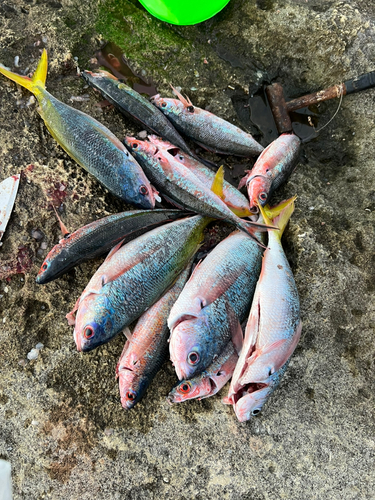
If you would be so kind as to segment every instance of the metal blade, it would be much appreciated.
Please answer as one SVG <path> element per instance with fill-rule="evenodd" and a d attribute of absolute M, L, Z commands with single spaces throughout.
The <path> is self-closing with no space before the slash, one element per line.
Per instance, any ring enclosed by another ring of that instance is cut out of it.
<path fill-rule="evenodd" d="M 17 193 L 20 177 L 19 173 L 6 179 L 0 183 L 0 241 L 4 233 L 11 214 Z"/>

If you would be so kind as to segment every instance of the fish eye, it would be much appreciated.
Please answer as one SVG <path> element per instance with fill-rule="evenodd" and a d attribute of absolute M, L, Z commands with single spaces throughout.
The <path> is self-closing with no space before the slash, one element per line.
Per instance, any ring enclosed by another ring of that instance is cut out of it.
<path fill-rule="evenodd" d="M 258 408 L 254 409 L 251 413 L 252 416 L 255 416 L 259 414 L 261 410 L 261 408 Z"/>
<path fill-rule="evenodd" d="M 84 331 L 83 335 L 87 340 L 92 338 L 93 337 L 95 333 L 93 327 L 91 326 L 87 326 Z"/>
<path fill-rule="evenodd" d="M 193 113 L 194 113 L 194 106 L 188 106 L 187 109 L 188 112 Z"/>
<path fill-rule="evenodd" d="M 47 266 L 46 262 L 44 265 L 43 263 L 42 269 L 45 270 L 46 270 L 48 266 Z"/>
<path fill-rule="evenodd" d="M 180 161 L 184 160 L 184 157 L 180 155 L 179 158 L 179 160 L 182 160 Z"/>
<path fill-rule="evenodd" d="M 180 386 L 178 388 L 179 392 L 183 393 L 184 394 L 188 393 L 190 390 L 190 386 L 189 384 L 185 382 L 185 383 L 180 384 Z"/>
<path fill-rule="evenodd" d="M 188 362 L 189 364 L 194 366 L 195 365 L 199 362 L 200 358 L 198 353 L 194 351 L 193 351 L 188 354 Z"/>
<path fill-rule="evenodd" d="M 145 185 L 141 185 L 139 189 L 139 191 L 143 196 L 144 194 L 144 196 L 148 194 L 148 190 L 146 186 Z"/>
<path fill-rule="evenodd" d="M 264 202 L 265 201 L 267 200 L 267 193 L 263 192 L 259 194 L 259 199 Z"/>
<path fill-rule="evenodd" d="M 138 145 L 137 143 L 133 143 L 132 146 L 133 149 L 135 149 L 139 146 Z"/>
<path fill-rule="evenodd" d="M 126 392 L 125 396 L 128 400 L 132 401 L 136 399 L 136 393 L 132 391 L 127 391 L 129 392 Z"/>
<path fill-rule="evenodd" d="M 164 101 L 161 105 L 164 109 L 167 105 Z"/>

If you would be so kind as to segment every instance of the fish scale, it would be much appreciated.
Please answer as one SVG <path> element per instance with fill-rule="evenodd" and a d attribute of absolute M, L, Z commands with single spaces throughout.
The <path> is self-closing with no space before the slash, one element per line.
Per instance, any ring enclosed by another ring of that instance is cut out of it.
<path fill-rule="evenodd" d="M 0 73 L 26 88 L 36 96 L 39 104 L 38 110 L 49 132 L 65 151 L 80 165 L 90 173 L 113 194 L 125 201 L 141 208 L 154 208 L 155 204 L 154 192 L 146 176 L 137 162 L 131 156 L 113 133 L 92 117 L 61 102 L 52 96 L 45 88 L 45 82 L 47 74 L 47 53 L 44 49 L 37 67 L 32 79 L 13 73 L 0 64 Z"/>
<path fill-rule="evenodd" d="M 100 267 L 93 279 L 99 287 L 92 293 L 90 283 L 86 288 L 82 302 L 78 302 L 78 309 L 74 334 L 78 350 L 90 350 L 110 340 L 144 312 L 149 307 L 171 286 L 179 274 L 198 249 L 202 240 L 204 227 L 209 223 L 210 219 L 199 216 L 177 221 L 153 230 L 122 247 L 104 264 L 104 270 L 108 269 L 111 259 L 120 262 L 125 271 L 100 287 L 100 278 L 103 272 Z M 87 330 L 92 330 L 94 334 L 91 338 L 84 337 Z M 138 262 L 132 266 L 133 259 L 138 257 Z"/>
<path fill-rule="evenodd" d="M 143 393 L 166 359 L 168 352 L 168 341 L 169 331 L 167 325 L 167 318 L 171 308 L 182 289 L 190 273 L 191 263 L 181 273 L 173 287 L 160 299 L 141 316 L 130 338 L 126 343 L 116 369 L 119 380 L 121 401 L 124 408 L 131 409 L 139 400 Z"/>
<path fill-rule="evenodd" d="M 258 245 L 237 230 L 220 243 L 216 247 L 196 269 L 173 307 L 168 320 L 168 324 L 171 330 L 170 349 L 171 359 L 174 364 L 179 379 L 190 378 L 206 369 L 212 362 L 215 356 L 219 355 L 233 337 L 234 331 L 241 336 L 238 341 L 242 340 L 242 332 L 240 332 L 240 322 L 244 320 L 248 311 L 260 270 L 262 252 Z M 187 361 L 190 353 L 198 353 L 198 362 L 193 366 Z"/>
<path fill-rule="evenodd" d="M 263 151 L 263 147 L 249 134 L 245 132 L 238 127 L 219 117 L 205 110 L 196 107 L 179 93 L 174 90 L 179 99 L 162 98 L 159 96 L 153 96 L 152 101 L 168 118 L 178 130 L 205 147 L 213 151 L 247 157 L 252 156 L 257 156 Z"/>

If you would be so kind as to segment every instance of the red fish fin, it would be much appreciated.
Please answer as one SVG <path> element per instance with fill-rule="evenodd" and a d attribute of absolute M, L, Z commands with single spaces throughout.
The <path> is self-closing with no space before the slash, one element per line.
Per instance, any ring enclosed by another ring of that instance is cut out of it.
<path fill-rule="evenodd" d="M 237 315 L 231 306 L 228 299 L 225 302 L 225 306 L 227 313 L 228 317 L 228 321 L 230 329 L 232 342 L 236 352 L 239 356 L 243 346 L 243 332 Z"/>
<path fill-rule="evenodd" d="M 186 108 L 193 105 L 188 97 L 183 97 L 181 93 L 176 90 L 178 89 L 176 89 L 170 84 L 173 91 L 173 92 L 183 104 Z"/>
<path fill-rule="evenodd" d="M 132 334 L 129 328 L 130 327 L 125 327 L 122 332 L 128 341 L 130 341 L 132 337 Z"/>
<path fill-rule="evenodd" d="M 231 398 L 229 397 L 225 397 L 222 399 L 222 403 L 228 405 L 233 405 L 233 402 Z"/>
<path fill-rule="evenodd" d="M 242 208 L 234 205 L 229 201 L 225 199 L 225 195 L 223 199 L 224 202 L 233 213 L 241 218 L 246 217 L 248 217 L 254 215 L 254 213 L 250 211 L 250 206 L 248 210 L 244 207 Z"/>
<path fill-rule="evenodd" d="M 250 176 L 251 172 L 250 170 L 246 170 L 245 172 L 247 172 L 247 175 L 242 178 L 239 183 L 238 188 L 239 189 L 240 189 L 246 185 L 247 181 Z"/>
<path fill-rule="evenodd" d="M 52 206 L 54 211 L 57 218 L 59 222 L 61 232 L 62 232 L 63 237 L 65 237 L 70 234 L 70 232 L 66 227 L 59 216 L 53 204 Z"/>
<path fill-rule="evenodd" d="M 124 239 L 122 239 L 117 245 L 113 247 L 107 256 L 104 262 L 105 262 L 111 259 L 115 253 L 119 250 L 122 245 L 124 241 Z"/>
<path fill-rule="evenodd" d="M 69 312 L 66 316 L 66 318 L 68 321 L 69 326 L 74 326 L 75 324 L 75 313 L 78 309 L 81 299 L 81 297 L 79 297 L 76 302 L 71 312 Z"/>

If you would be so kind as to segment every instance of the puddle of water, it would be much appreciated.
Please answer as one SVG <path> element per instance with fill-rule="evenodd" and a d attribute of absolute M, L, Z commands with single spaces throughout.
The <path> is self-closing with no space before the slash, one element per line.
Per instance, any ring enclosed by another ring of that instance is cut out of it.
<path fill-rule="evenodd" d="M 141 76 L 133 72 L 128 63 L 122 51 L 122 49 L 112 42 L 107 42 L 103 47 L 94 54 L 100 66 L 104 66 L 119 79 L 124 80 L 128 85 L 141 94 L 145 94 L 149 96 L 152 96 L 158 93 L 154 84 L 150 83 Z"/>

